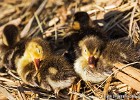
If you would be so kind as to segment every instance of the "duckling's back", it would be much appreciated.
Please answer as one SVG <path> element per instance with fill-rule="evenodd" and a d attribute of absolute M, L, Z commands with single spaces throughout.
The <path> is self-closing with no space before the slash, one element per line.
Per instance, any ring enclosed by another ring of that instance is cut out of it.
<path fill-rule="evenodd" d="M 123 38 L 122 38 L 115 40 L 110 41 L 107 45 L 105 50 L 104 50 L 103 54 L 106 59 L 108 59 L 113 62 L 118 61 L 126 63 L 130 62 L 139 61 L 140 59 L 140 55 L 139 55 L 140 53 L 138 48 L 134 46 L 134 44 L 129 37 L 125 37 Z"/>
<path fill-rule="evenodd" d="M 53 57 L 49 57 L 42 62 L 41 66 L 39 71 L 38 78 L 40 81 L 41 88 L 43 85 L 43 88 L 48 88 L 48 85 L 49 87 L 50 85 L 53 90 L 58 89 L 63 89 L 67 87 L 71 86 L 74 81 L 75 77 L 76 79 L 76 74 L 73 68 L 63 57 L 59 56 L 51 56 Z"/>

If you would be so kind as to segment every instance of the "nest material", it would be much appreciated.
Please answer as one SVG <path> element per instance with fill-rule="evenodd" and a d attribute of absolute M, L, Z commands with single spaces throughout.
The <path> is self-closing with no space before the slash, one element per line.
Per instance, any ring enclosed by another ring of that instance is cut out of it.
<path fill-rule="evenodd" d="M 102 32 L 107 35 L 111 33 L 128 34 L 131 38 L 134 43 L 136 43 L 139 41 L 140 27 L 140 2 L 137 0 L 94 0 L 94 2 L 91 0 L 77 0 L 75 1 L 65 0 L 13 0 L 1 0 L 0 5 L 0 9 L 1 13 L 0 18 L 0 38 L 3 29 L 6 25 L 10 23 L 14 24 L 20 28 L 21 37 L 29 36 L 27 37 L 43 34 L 43 38 L 51 37 L 51 43 L 55 44 L 54 48 L 59 47 L 59 42 L 67 33 L 70 27 L 71 19 L 74 13 L 78 11 L 84 11 L 88 12 L 94 23 L 94 27 Z M 103 99 L 105 94 L 108 92 L 107 98 L 111 98 L 115 100 L 120 98 L 125 99 L 131 99 L 132 97 L 140 99 L 140 93 L 137 91 L 140 91 L 139 87 L 140 83 L 139 77 L 136 76 L 140 75 L 138 70 L 137 73 L 139 74 L 135 74 L 135 69 L 128 68 L 123 70 L 116 74 L 116 78 L 110 84 L 109 78 L 104 87 L 103 83 L 99 84 L 86 83 L 82 81 L 75 83 L 72 87 L 68 89 L 62 90 L 60 95 L 60 99 L 65 98 L 65 99 L 76 100 L 80 99 L 87 100 L 92 98 L 96 100 Z M 4 100 L 8 99 L 12 100 L 16 99 L 21 100 L 36 99 L 41 98 L 45 100 L 48 99 L 56 99 L 55 95 L 51 91 L 50 93 L 42 89 L 35 87 L 28 86 L 22 82 L 18 76 L 14 74 L 10 69 L 7 73 L 0 73 L 0 99 Z M 115 70 L 119 67 L 117 67 L 112 70 Z M 126 96 L 121 98 L 121 95 Z M 116 64 L 115 66 L 121 66 Z"/>

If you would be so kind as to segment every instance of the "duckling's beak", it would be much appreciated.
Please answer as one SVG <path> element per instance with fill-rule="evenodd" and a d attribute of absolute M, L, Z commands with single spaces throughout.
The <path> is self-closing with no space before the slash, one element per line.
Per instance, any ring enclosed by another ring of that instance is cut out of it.
<path fill-rule="evenodd" d="M 89 67 L 94 68 L 95 68 L 95 57 L 93 56 L 89 56 L 88 61 Z"/>
<path fill-rule="evenodd" d="M 38 71 L 40 66 L 40 59 L 34 59 L 34 63 L 36 71 Z"/>
<path fill-rule="evenodd" d="M 72 28 L 75 30 L 80 30 L 81 26 L 80 28 L 80 23 L 78 21 L 74 21 L 72 25 Z"/>

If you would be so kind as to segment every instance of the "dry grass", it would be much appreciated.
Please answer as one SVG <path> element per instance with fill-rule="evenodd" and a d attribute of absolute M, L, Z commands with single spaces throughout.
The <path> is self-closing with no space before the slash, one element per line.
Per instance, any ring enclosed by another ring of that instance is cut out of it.
<path fill-rule="evenodd" d="M 90 15 L 92 19 L 95 24 L 95 28 L 106 34 L 118 32 L 119 33 L 126 33 L 130 36 L 134 43 L 136 43 L 139 41 L 140 27 L 140 1 L 136 0 L 94 0 L 95 2 L 91 0 L 78 0 L 74 1 L 66 0 L 13 0 L 0 0 L 0 13 L 1 11 L 0 18 L 0 38 L 4 26 L 10 23 L 13 23 L 19 27 L 21 35 L 21 37 L 29 36 L 34 36 L 38 34 L 43 34 L 44 39 L 45 38 L 51 35 L 52 39 L 51 41 L 56 43 L 60 39 L 68 33 L 69 26 L 71 22 L 72 15 L 77 11 L 86 11 Z M 108 92 L 107 98 L 110 98 L 115 95 L 114 100 L 119 99 L 121 95 L 128 95 L 123 99 L 129 100 L 128 96 L 132 96 L 136 95 L 140 100 L 140 92 L 134 90 L 127 84 L 122 83 L 118 80 L 113 80 L 112 82 L 108 81 L 105 90 L 103 91 L 104 84 L 97 84 L 85 83 L 82 81 L 77 82 L 70 88 L 63 91 L 62 92 L 59 99 L 82 100 L 93 100 L 91 99 L 97 100 L 104 99 L 103 94 L 107 94 L 104 92 Z M 37 87 L 28 86 L 21 81 L 17 74 L 12 72 L 11 70 L 6 73 L 0 73 L 0 100 L 6 100 L 8 99 L 13 100 L 17 99 L 18 100 L 32 100 L 40 98 L 43 100 L 56 99 L 55 95 Z M 69 90 L 69 95 L 66 95 L 68 92 Z"/>

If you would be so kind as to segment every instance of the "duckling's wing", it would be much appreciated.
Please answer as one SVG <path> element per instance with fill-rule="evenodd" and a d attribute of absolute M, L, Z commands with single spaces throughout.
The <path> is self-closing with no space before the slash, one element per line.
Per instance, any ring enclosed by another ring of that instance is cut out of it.
<path fill-rule="evenodd" d="M 6 51 L 6 53 L 5 53 L 3 58 L 3 62 L 6 68 L 16 70 L 16 66 L 17 60 L 18 59 L 23 55 L 25 48 L 25 41 L 22 41 L 22 40 L 16 44 L 15 47 L 12 48 Z"/>
<path fill-rule="evenodd" d="M 5 53 L 7 52 L 8 48 L 7 46 L 0 44 L 0 71 L 6 68 L 3 67 L 5 66 L 3 61 Z"/>
<path fill-rule="evenodd" d="M 136 47 L 134 47 L 134 45 L 130 40 L 129 38 L 123 38 L 115 40 L 114 40 L 108 43 L 106 48 L 105 49 L 102 54 L 103 54 L 103 58 L 104 57 L 110 61 L 113 62 L 118 61 L 124 63 L 139 61 L 140 59 L 139 51 L 138 51 Z"/>
<path fill-rule="evenodd" d="M 49 76 L 54 80 L 64 80 L 68 78 L 68 77 L 72 77 L 76 75 L 72 67 L 72 66 L 69 65 L 69 63 L 67 63 L 67 61 L 61 57 L 54 56 L 56 57 L 51 57 L 47 59 L 44 63 L 41 68 L 41 73 L 43 73 L 48 76 Z"/>

